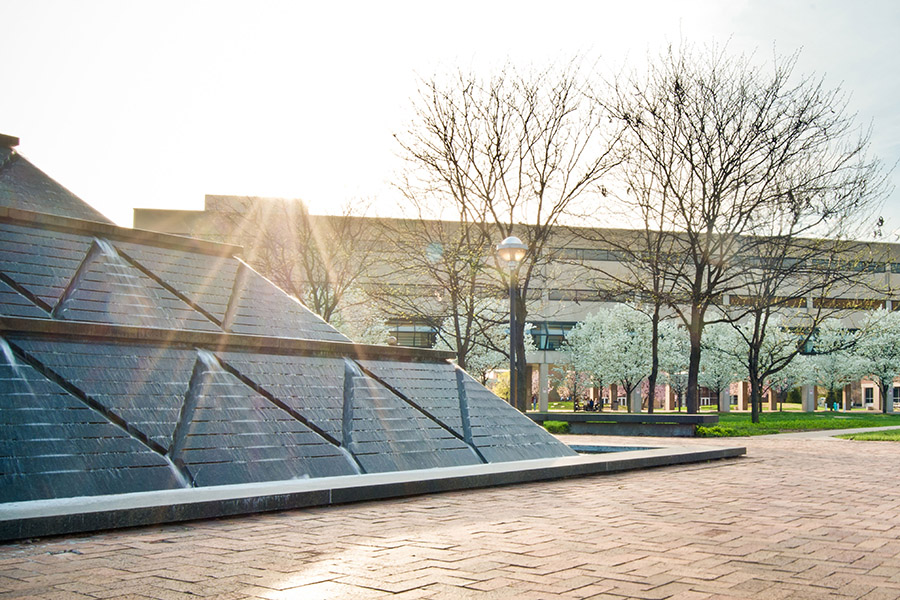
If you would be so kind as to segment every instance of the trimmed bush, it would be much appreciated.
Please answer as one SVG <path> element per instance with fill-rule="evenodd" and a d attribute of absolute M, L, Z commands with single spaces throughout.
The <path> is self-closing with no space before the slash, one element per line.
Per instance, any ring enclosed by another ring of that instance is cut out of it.
<path fill-rule="evenodd" d="M 696 437 L 731 437 L 736 435 L 736 431 L 732 428 L 728 427 L 723 427 L 719 425 L 709 427 L 701 426 L 697 426 L 696 431 Z"/>
<path fill-rule="evenodd" d="M 555 434 L 564 434 L 569 432 L 569 423 L 564 421 L 544 421 L 543 425 L 548 432 Z"/>

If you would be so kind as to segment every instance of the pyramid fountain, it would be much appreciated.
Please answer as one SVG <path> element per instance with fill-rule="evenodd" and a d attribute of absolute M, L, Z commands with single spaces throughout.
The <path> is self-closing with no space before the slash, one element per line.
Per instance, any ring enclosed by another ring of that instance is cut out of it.
<path fill-rule="evenodd" d="M 608 471 L 610 463 L 578 455 L 450 362 L 450 352 L 354 343 L 241 261 L 239 247 L 113 226 L 16 153 L 8 135 L 0 138 L 0 190 L 0 540 L 352 501 Z"/>

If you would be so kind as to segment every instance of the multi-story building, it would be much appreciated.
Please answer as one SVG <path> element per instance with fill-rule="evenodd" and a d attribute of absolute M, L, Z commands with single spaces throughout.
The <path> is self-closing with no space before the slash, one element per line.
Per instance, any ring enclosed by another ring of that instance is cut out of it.
<path fill-rule="evenodd" d="M 544 409 L 552 395 L 549 384 L 551 369 L 566 362 L 560 348 L 568 331 L 589 314 L 624 299 L 635 300 L 634 294 L 623 294 L 613 280 L 626 277 L 628 267 L 618 251 L 597 239 L 623 238 L 634 233 L 624 230 L 605 230 L 601 236 L 594 230 L 576 230 L 560 227 L 554 234 L 545 252 L 546 256 L 532 278 L 529 291 L 528 316 L 535 348 L 527 357 L 528 368 L 534 372 L 534 397 Z M 843 317 L 849 327 L 854 327 L 868 310 L 876 308 L 900 309 L 900 299 L 894 297 L 895 290 L 900 289 L 900 244 L 866 243 L 856 248 L 844 268 L 856 274 L 851 285 L 838 285 L 825 292 L 819 291 L 791 301 L 790 310 L 811 312 L 826 310 Z M 235 227 L 235 221 L 221 218 L 222 207 L 251 206 L 273 201 L 268 199 L 207 196 L 205 211 L 134 209 L 135 228 L 227 241 L 247 246 L 265 237 L 257 229 L 263 226 L 256 222 L 249 226 Z M 361 285 L 387 279 L 397 284 L 417 288 L 424 306 L 435 293 L 433 284 L 401 271 L 388 245 L 370 241 L 375 250 L 365 274 L 357 281 Z M 436 319 L 422 318 L 421 311 L 416 318 L 398 314 L 382 314 L 382 321 L 400 345 L 427 347 L 435 344 Z M 375 238 L 375 231 L 387 231 L 394 235 L 434 226 L 434 222 L 356 217 L 310 216 L 320 229 L 333 231 L 335 220 L 352 219 L 356 225 L 355 236 Z M 877 387 L 864 381 L 846 390 L 846 405 L 880 405 Z M 746 407 L 747 390 L 745 385 L 735 384 L 731 396 L 741 409 Z M 749 296 L 735 293 L 721 298 L 720 305 L 737 307 L 749 300 Z M 424 256 L 433 250 L 426 237 L 412 235 Z M 656 395 L 662 407 L 672 407 L 671 394 Z M 814 390 L 806 390 L 807 407 L 813 402 Z M 451 230 L 459 225 L 448 221 L 440 226 Z M 703 393 L 706 403 L 715 403 L 717 399 Z M 497 288 L 492 292 L 498 297 L 503 291 Z"/>

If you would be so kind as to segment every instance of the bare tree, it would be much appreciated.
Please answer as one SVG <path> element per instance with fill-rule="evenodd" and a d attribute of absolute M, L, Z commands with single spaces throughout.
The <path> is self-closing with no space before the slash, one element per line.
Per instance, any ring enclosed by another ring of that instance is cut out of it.
<path fill-rule="evenodd" d="M 340 310 L 353 308 L 348 304 L 364 301 L 362 295 L 349 293 L 359 287 L 371 267 L 379 244 L 377 237 L 379 230 L 363 219 L 366 203 L 348 202 L 342 207 L 340 214 L 329 216 L 310 215 L 305 205 L 299 200 L 224 196 L 211 198 L 208 209 L 217 221 L 216 229 L 225 233 L 226 238 L 245 247 L 247 261 L 282 289 L 299 299 L 327 322 L 339 321 Z"/>
<path fill-rule="evenodd" d="M 508 66 L 488 78 L 461 72 L 449 80 L 436 77 L 423 81 L 414 109 L 416 114 L 406 134 L 396 136 L 408 165 L 397 185 L 419 207 L 450 207 L 454 217 L 480 228 L 484 239 L 498 241 L 512 234 L 522 238 L 528 248 L 518 273 L 517 332 L 517 397 L 512 403 L 521 410 L 526 409 L 526 376 L 523 337 L 531 281 L 548 254 L 544 251 L 554 226 L 576 201 L 592 189 L 610 167 L 610 147 L 600 109 L 587 98 L 579 68 L 576 64 L 523 73 Z M 494 267 L 494 281 L 502 291 L 508 284 L 508 275 L 494 254 L 486 260 Z"/>
<path fill-rule="evenodd" d="M 650 65 L 645 76 L 634 75 L 616 83 L 612 99 L 600 100 L 616 123 L 624 128 L 622 151 L 627 165 L 627 188 L 620 198 L 624 207 L 661 216 L 659 256 L 663 277 L 670 287 L 669 306 L 685 323 L 691 342 L 687 396 L 688 412 L 698 411 L 698 376 L 703 328 L 709 319 L 708 311 L 725 294 L 736 293 L 748 284 L 737 257 L 754 253 L 745 246 L 754 236 L 770 234 L 770 224 L 792 222 L 785 230 L 791 238 L 834 234 L 833 223 L 863 214 L 880 198 L 883 180 L 878 163 L 868 157 L 868 135 L 856 127 L 839 90 L 826 90 L 820 81 L 793 76 L 796 57 L 777 58 L 766 68 L 756 66 L 746 57 L 732 58 L 722 49 L 712 48 L 700 53 L 689 48 L 678 51 L 671 48 Z"/>
<path fill-rule="evenodd" d="M 492 244 L 482 228 L 467 221 L 464 213 L 455 221 L 430 220 L 423 216 L 422 209 L 418 208 L 420 218 L 386 221 L 381 224 L 384 243 L 381 266 L 366 286 L 369 296 L 387 316 L 416 323 L 426 323 L 433 328 L 438 345 L 455 351 L 457 364 L 464 369 L 469 368 L 469 356 L 489 349 L 506 354 L 502 342 L 496 342 L 496 327 L 503 322 L 496 283 L 490 271 Z"/>

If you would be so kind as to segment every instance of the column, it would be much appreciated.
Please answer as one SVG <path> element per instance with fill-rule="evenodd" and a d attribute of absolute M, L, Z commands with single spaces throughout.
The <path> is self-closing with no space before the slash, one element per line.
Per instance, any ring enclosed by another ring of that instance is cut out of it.
<path fill-rule="evenodd" d="M 541 362 L 539 365 L 539 410 L 542 412 L 547 412 L 549 404 L 548 394 L 549 380 L 549 364 L 545 362 Z"/>
<path fill-rule="evenodd" d="M 746 411 L 750 409 L 749 403 L 750 399 L 750 384 L 746 381 L 741 381 L 738 385 L 738 391 L 737 408 L 741 411 Z"/>
<path fill-rule="evenodd" d="M 801 394 L 802 411 L 807 412 L 815 412 L 815 386 L 806 385 L 802 387 Z"/>
<path fill-rule="evenodd" d="M 673 411 L 677 410 L 675 394 L 670 385 L 666 383 L 665 388 L 665 402 L 664 409 L 667 411 Z"/>
<path fill-rule="evenodd" d="M 873 407 L 876 412 L 882 412 L 882 403 L 881 390 L 879 385 L 875 385 L 873 388 L 873 398 L 874 402 Z"/>
<path fill-rule="evenodd" d="M 852 388 L 851 384 L 846 384 L 848 385 L 843 386 L 842 395 L 842 406 L 844 411 L 850 411 L 852 407 Z"/>
<path fill-rule="evenodd" d="M 893 390 L 895 386 L 893 382 L 888 390 L 888 396 L 885 400 L 887 413 L 894 413 L 894 404 L 893 400 L 894 396 Z"/>
<path fill-rule="evenodd" d="M 731 396 L 729 387 L 724 389 L 725 390 L 720 391 L 720 404 L 722 413 L 726 413 L 730 412 Z"/>
<path fill-rule="evenodd" d="M 767 397 L 770 411 L 777 411 L 778 408 L 777 403 L 777 394 L 773 390 L 769 389 L 767 392 Z"/>
<path fill-rule="evenodd" d="M 532 405 L 532 398 L 536 396 L 533 382 L 534 368 L 534 364 L 526 364 L 526 369 L 525 392 L 524 396 L 526 400 L 527 408 L 526 410 L 533 410 L 537 408 Z"/>
<path fill-rule="evenodd" d="M 637 413 L 641 413 L 642 402 L 641 385 L 637 385 L 632 392 L 630 405 L 629 412 Z"/>

